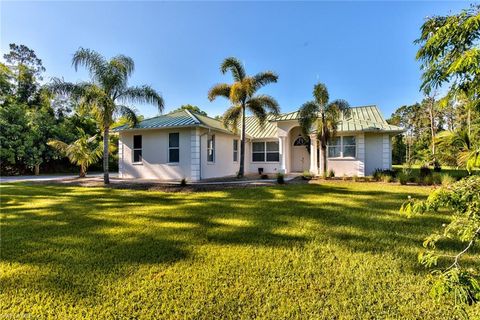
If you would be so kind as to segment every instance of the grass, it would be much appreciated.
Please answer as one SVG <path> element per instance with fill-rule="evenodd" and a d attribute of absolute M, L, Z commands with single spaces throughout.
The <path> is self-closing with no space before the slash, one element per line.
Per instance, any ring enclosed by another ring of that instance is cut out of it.
<path fill-rule="evenodd" d="M 166 318 L 181 319 L 243 318 L 414 319 L 452 319 L 452 306 L 449 302 L 432 300 L 428 294 L 432 280 L 416 260 L 423 238 L 447 221 L 445 214 L 426 215 L 408 219 L 398 213 L 399 206 L 408 195 L 423 197 L 432 189 L 425 187 L 330 181 L 317 185 L 292 185 L 194 193 L 170 193 L 47 185 L 1 184 L 1 207 L 0 318 Z M 467 309 L 472 317 L 480 317 L 480 308 L 478 304 Z M 466 257 L 466 265 L 473 265 L 478 250 Z M 458 243 L 444 243 L 447 252 L 458 248 Z"/>

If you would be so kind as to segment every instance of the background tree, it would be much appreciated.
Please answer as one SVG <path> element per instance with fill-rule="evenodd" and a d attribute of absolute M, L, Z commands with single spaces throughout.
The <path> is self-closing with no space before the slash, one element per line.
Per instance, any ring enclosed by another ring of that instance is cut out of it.
<path fill-rule="evenodd" d="M 220 96 L 229 99 L 231 106 L 223 115 L 222 119 L 224 126 L 236 131 L 240 121 L 241 127 L 240 164 L 238 175 L 240 177 L 244 177 L 245 149 L 246 136 L 245 131 L 246 126 L 245 121 L 247 110 L 254 115 L 262 126 L 266 120 L 268 113 L 277 114 L 280 112 L 278 104 L 276 100 L 270 96 L 266 95 L 255 95 L 258 90 L 267 84 L 277 82 L 278 76 L 271 71 L 261 72 L 253 76 L 247 76 L 244 67 L 240 61 L 232 56 L 224 60 L 220 68 L 222 75 L 230 71 L 234 79 L 234 84 L 219 83 L 213 86 L 208 93 L 208 97 L 211 102 Z"/>
<path fill-rule="evenodd" d="M 130 103 L 147 103 L 156 105 L 160 113 L 164 110 L 164 100 L 159 93 L 149 86 L 140 86 L 128 87 L 128 80 L 134 70 L 134 61 L 129 57 L 122 55 L 118 55 L 108 60 L 100 54 L 92 50 L 81 48 L 73 55 L 72 63 L 76 71 L 80 65 L 85 67 L 89 73 L 92 81 L 73 84 L 56 78 L 49 87 L 53 92 L 63 95 L 68 95 L 79 103 L 79 110 L 83 113 L 91 113 L 97 121 L 97 125 L 103 133 L 103 140 L 104 148 L 103 157 L 104 183 L 109 184 L 109 133 L 115 117 L 121 115 L 129 119 L 130 125 L 135 125 L 138 121 L 133 107 L 126 105 Z"/>
<path fill-rule="evenodd" d="M 336 134 L 338 124 L 342 117 L 348 117 L 350 114 L 350 108 L 348 103 L 344 100 L 339 99 L 329 103 L 329 94 L 326 87 L 323 83 L 319 83 L 314 86 L 313 94 L 314 100 L 304 103 L 300 109 L 300 117 L 299 122 L 305 135 L 311 133 L 312 129 L 316 130 L 317 138 L 320 142 L 321 146 L 323 163 L 323 174 L 325 175 L 327 171 L 327 144 Z"/>
<path fill-rule="evenodd" d="M 2 143 L 1 170 L 2 174 L 14 174 L 23 173 L 28 169 L 34 169 L 35 174 L 39 174 L 41 164 L 52 161 L 59 155 L 53 150 L 46 147 L 47 140 L 53 138 L 63 138 L 66 133 L 72 131 L 68 129 L 62 132 L 64 117 L 56 117 L 52 103 L 51 95 L 41 86 L 42 73 L 45 69 L 34 51 L 23 45 L 10 44 L 10 52 L 3 56 L 7 64 L 1 64 L 0 73 L 1 96 L 0 117 L 1 126 L 0 131 L 0 139 Z"/>
<path fill-rule="evenodd" d="M 462 93 L 467 97 L 476 109 L 480 110 L 480 56 L 479 42 L 480 32 L 480 5 L 472 5 L 471 7 L 457 14 L 448 16 L 435 16 L 428 18 L 421 27 L 421 36 L 414 42 L 420 46 L 416 58 L 421 61 L 423 73 L 421 89 L 428 92 L 443 85 L 448 85 L 451 94 Z"/>
<path fill-rule="evenodd" d="M 171 112 L 178 112 L 176 111 L 186 110 L 197 113 L 201 115 L 207 116 L 207 114 L 206 112 L 201 110 L 198 106 L 187 104 L 185 104 L 174 110 Z"/>
<path fill-rule="evenodd" d="M 89 166 L 97 162 L 101 158 L 103 151 L 103 144 L 98 143 L 96 136 L 89 137 L 83 130 L 79 129 L 81 136 L 79 139 L 69 144 L 58 140 L 49 140 L 48 145 L 57 150 L 69 159 L 71 163 L 80 167 L 80 171 L 79 175 L 81 178 L 85 177 Z"/>

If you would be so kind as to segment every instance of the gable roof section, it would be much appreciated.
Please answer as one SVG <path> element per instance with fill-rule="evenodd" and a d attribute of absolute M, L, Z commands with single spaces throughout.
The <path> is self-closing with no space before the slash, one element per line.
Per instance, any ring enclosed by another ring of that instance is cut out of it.
<path fill-rule="evenodd" d="M 147 119 L 140 122 L 134 127 L 129 127 L 129 125 L 123 125 L 112 130 L 115 132 L 127 131 L 131 130 L 156 129 L 182 127 L 196 127 L 196 126 L 208 128 L 232 134 L 230 130 L 226 129 L 221 122 L 215 119 L 185 110 L 182 110 L 170 113 Z"/>
<path fill-rule="evenodd" d="M 404 129 L 400 127 L 388 124 L 381 114 L 377 106 L 373 105 L 367 106 L 352 107 L 350 117 L 340 121 L 337 130 L 339 132 L 352 132 L 356 131 L 367 132 L 376 132 L 380 131 L 387 132 L 399 133 L 404 131 Z M 282 114 L 274 118 L 273 122 L 295 120 L 299 120 L 299 111 L 294 111 L 286 114 Z"/>

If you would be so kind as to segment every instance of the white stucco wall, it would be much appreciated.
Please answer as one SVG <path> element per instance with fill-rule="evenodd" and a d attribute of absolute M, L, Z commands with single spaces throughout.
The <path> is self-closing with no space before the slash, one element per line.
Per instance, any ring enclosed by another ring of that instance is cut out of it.
<path fill-rule="evenodd" d="M 203 129 L 199 130 L 200 134 L 201 174 L 201 179 L 205 179 L 219 177 L 232 176 L 236 175 L 239 169 L 240 151 L 240 137 L 219 132 L 210 132 L 215 135 L 215 162 L 207 162 L 207 144 L 208 130 Z M 238 140 L 238 161 L 233 161 L 233 140 Z"/>
<path fill-rule="evenodd" d="M 375 169 L 389 169 L 391 166 L 390 140 L 388 135 L 379 134 L 373 133 L 365 133 L 365 173 L 367 176 L 372 175 Z M 384 141 L 384 136 L 387 136 L 387 142 Z"/>
<path fill-rule="evenodd" d="M 119 175 L 123 178 L 137 178 L 167 180 L 178 180 L 184 178 L 191 180 L 191 162 L 192 156 L 191 151 L 191 129 L 187 128 L 185 129 L 159 130 L 139 130 L 123 132 L 120 133 L 119 164 Z M 168 164 L 168 135 L 175 132 L 179 133 L 180 150 L 179 152 L 180 156 L 179 163 Z M 133 135 L 142 135 L 142 163 L 133 163 Z"/>

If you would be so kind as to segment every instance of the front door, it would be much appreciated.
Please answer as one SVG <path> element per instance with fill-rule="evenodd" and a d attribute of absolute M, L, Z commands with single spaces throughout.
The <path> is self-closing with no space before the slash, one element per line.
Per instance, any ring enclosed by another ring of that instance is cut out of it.
<path fill-rule="evenodd" d="M 292 147 L 292 171 L 297 172 L 301 172 L 308 171 L 310 166 L 310 156 L 307 147 L 309 143 L 307 140 L 302 137 L 298 137 L 298 138 L 294 140 Z"/>

